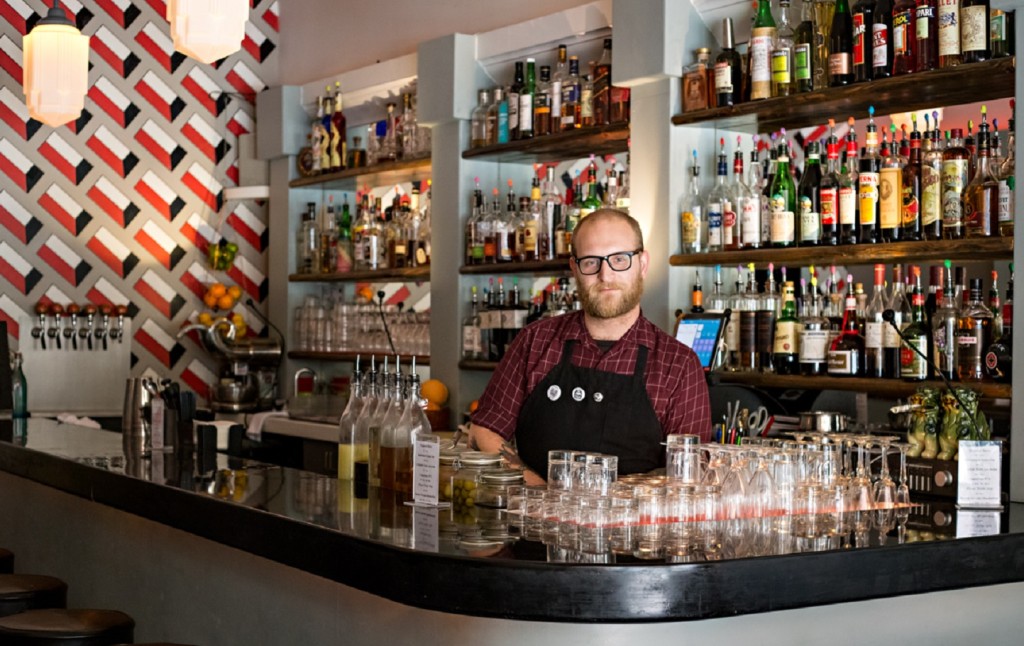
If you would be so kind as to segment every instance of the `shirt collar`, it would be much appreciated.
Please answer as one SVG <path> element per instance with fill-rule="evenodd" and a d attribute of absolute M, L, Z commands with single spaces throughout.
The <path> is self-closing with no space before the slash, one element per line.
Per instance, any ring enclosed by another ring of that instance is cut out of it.
<path fill-rule="evenodd" d="M 641 308 L 640 314 L 634 323 L 606 354 L 610 355 L 624 348 L 629 348 L 635 345 L 643 345 L 653 350 L 655 338 L 652 323 L 646 319 Z M 580 340 L 584 344 L 594 350 L 599 350 L 597 344 L 585 326 L 584 313 L 580 311 L 575 313 L 575 320 L 568 330 L 566 337 Z"/>

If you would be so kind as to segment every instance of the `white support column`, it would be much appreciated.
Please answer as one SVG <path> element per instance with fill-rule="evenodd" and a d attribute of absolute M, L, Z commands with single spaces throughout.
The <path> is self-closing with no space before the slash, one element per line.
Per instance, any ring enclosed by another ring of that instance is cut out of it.
<path fill-rule="evenodd" d="M 1010 437 L 1011 450 L 1009 463 L 1010 473 L 1010 500 L 1014 502 L 1024 502 L 1024 405 L 1013 405 L 1012 400 L 1021 394 L 1021 401 L 1024 402 L 1024 334 L 1018 333 L 1014 339 L 1012 354 L 1018 358 L 1013 366 L 1012 373 L 1011 424 Z M 1013 260 L 1015 269 L 1024 268 L 1024 226 L 1015 224 Z M 1016 170 L 1015 191 L 1016 216 L 1021 213 L 1021 208 L 1024 203 L 1024 164 L 1020 170 Z M 1024 105 L 1024 71 L 1018 66 L 1015 71 L 1015 99 L 1018 106 Z M 1016 159 L 1024 159 L 1024 144 L 1017 129 L 1014 154 Z M 1018 28 L 1015 35 L 1015 52 L 1024 52 L 1024 33 Z M 1020 7 L 1021 2 L 1015 2 L 1016 7 Z"/>

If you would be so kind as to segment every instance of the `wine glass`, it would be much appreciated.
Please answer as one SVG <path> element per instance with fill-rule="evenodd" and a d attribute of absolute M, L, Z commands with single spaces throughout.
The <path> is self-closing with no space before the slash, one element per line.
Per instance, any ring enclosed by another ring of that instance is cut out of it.
<path fill-rule="evenodd" d="M 881 462 L 879 478 L 874 484 L 874 497 L 876 505 L 888 509 L 894 507 L 896 503 L 896 484 L 891 477 L 888 462 L 888 451 L 893 442 L 899 438 L 892 436 L 874 436 L 874 442 L 877 443 L 881 450 Z"/>
<path fill-rule="evenodd" d="M 900 450 L 900 465 L 899 484 L 896 489 L 894 498 L 894 502 L 899 514 L 902 513 L 909 515 L 909 506 L 911 505 L 910 494 L 908 483 L 906 461 L 907 453 L 912 445 L 906 442 L 895 442 L 890 445 Z"/>
<path fill-rule="evenodd" d="M 853 498 L 854 509 L 861 510 L 869 510 L 873 508 L 875 503 L 874 494 L 870 477 L 870 470 L 867 460 L 867 451 L 874 439 L 871 435 L 853 435 L 852 439 L 857 446 L 858 454 L 858 462 L 857 469 L 853 478 L 850 493 Z"/>

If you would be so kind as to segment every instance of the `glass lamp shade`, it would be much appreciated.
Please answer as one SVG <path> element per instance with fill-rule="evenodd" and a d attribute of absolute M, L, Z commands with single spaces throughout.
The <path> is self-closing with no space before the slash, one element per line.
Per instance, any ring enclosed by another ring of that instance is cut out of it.
<path fill-rule="evenodd" d="M 88 84 L 88 67 L 89 37 L 83 35 L 72 25 L 39 23 L 23 40 L 23 85 L 30 117 L 51 126 L 59 126 L 78 118 L 83 110 Z"/>
<path fill-rule="evenodd" d="M 171 36 L 176 50 L 204 63 L 210 64 L 238 51 L 245 36 L 245 27 L 249 10 L 249 0 L 168 0 L 166 18 L 170 23 Z"/>

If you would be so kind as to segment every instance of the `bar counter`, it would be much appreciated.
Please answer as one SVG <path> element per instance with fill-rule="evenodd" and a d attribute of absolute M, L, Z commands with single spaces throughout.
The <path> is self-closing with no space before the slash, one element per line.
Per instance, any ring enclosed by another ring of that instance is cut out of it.
<path fill-rule="evenodd" d="M 874 529 L 860 539 L 804 541 L 798 549 L 819 551 L 732 559 L 724 548 L 712 562 L 682 563 L 640 559 L 630 555 L 584 555 L 505 535 L 500 523 L 487 525 L 485 515 L 468 520 L 452 519 L 448 512 L 408 507 L 387 491 L 356 491 L 352 483 L 298 470 L 217 455 L 215 464 L 198 465 L 191 454 L 186 460 L 170 453 L 144 459 L 126 459 L 119 434 L 31 418 L 24 436 L 13 435 L 7 421 L 0 436 L 0 487 L 8 504 L 0 506 L 0 545 L 18 538 L 17 526 L 28 518 L 11 518 L 11 491 L 49 489 L 71 497 L 61 504 L 94 503 L 211 541 L 399 604 L 452 615 L 529 621 L 518 625 L 549 626 L 559 623 L 634 625 L 741 617 L 745 615 L 785 616 L 787 611 L 839 604 L 825 611 L 838 619 L 837 608 L 862 609 L 861 601 L 910 609 L 918 599 L 942 616 L 944 604 L 982 605 L 994 612 L 992 599 L 1020 596 L 1024 579 L 1024 505 L 1010 504 L 1002 514 L 983 517 L 995 535 L 962 539 L 937 532 L 944 540 L 898 543 L 895 530 L 882 539 Z M 1019 612 L 1004 614 L 999 631 L 1020 631 L 1024 626 Z M 906 527 L 915 539 L 931 535 L 914 528 L 919 509 Z M 955 511 L 932 511 L 930 506 L 921 509 L 948 520 Z M 41 537 L 55 542 L 73 537 Z M 26 515 L 46 513 L 37 507 Z"/>

